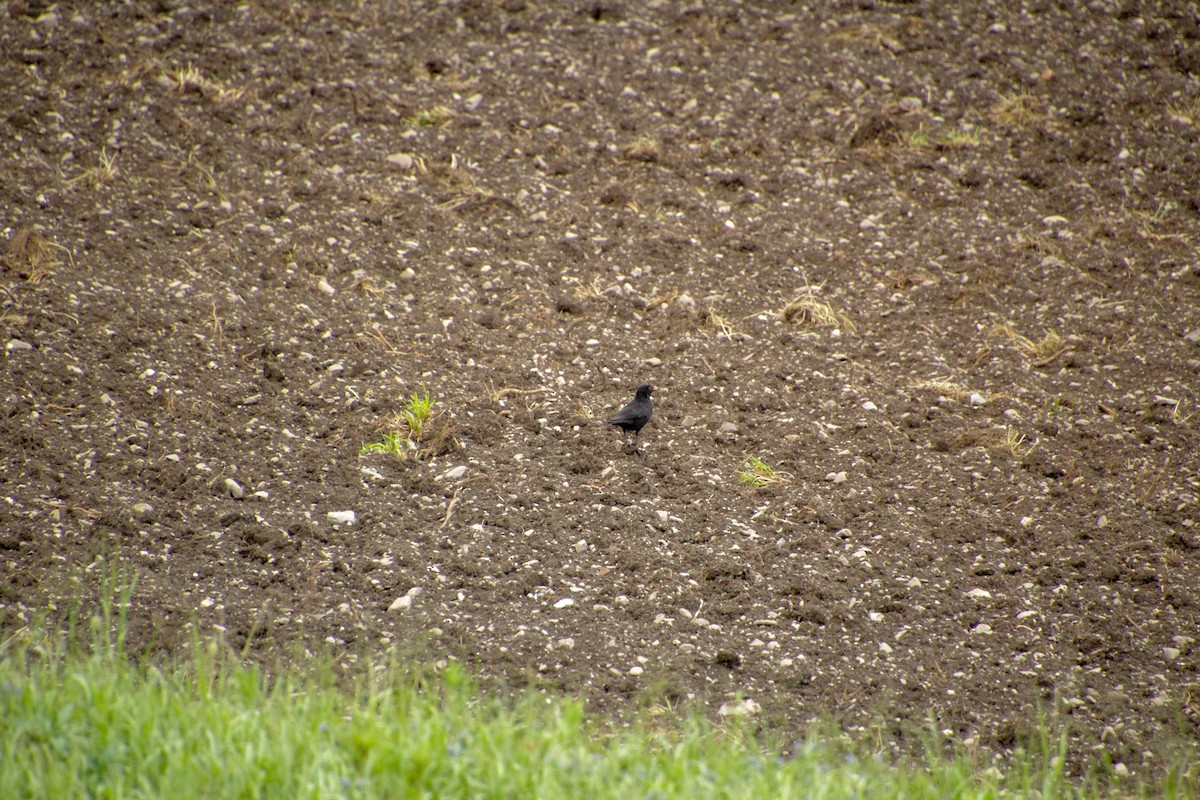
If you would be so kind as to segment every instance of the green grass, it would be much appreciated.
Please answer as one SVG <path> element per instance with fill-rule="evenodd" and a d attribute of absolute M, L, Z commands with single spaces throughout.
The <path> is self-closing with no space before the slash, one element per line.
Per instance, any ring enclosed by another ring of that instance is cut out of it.
<path fill-rule="evenodd" d="M 1067 798 L 1095 796 L 1101 787 L 1124 796 L 1188 797 L 1183 778 L 1148 789 L 1129 781 L 1083 788 L 1063 776 L 1062 746 L 1047 736 L 1045 751 L 1007 768 L 1009 774 L 931 749 L 926 762 L 900 767 L 838 738 L 796 742 L 784 752 L 765 745 L 750 732 L 754 722 L 716 727 L 693 717 L 661 717 L 624 728 L 590 722 L 578 701 L 530 694 L 507 700 L 482 691 L 455 661 L 437 672 L 391 664 L 362 669 L 355 679 L 337 678 L 329 660 L 271 675 L 246 666 L 220 642 L 197 642 L 191 657 L 175 664 L 129 657 L 124 644 L 126 593 L 99 608 L 86 632 L 35 626 L 7 632 L 0 642 L 0 797 L 7 798 L 387 798 L 687 798 Z"/>
<path fill-rule="evenodd" d="M 360 449 L 359 455 L 374 454 L 390 454 L 406 457 L 408 453 L 414 449 L 414 443 L 402 434 L 392 431 L 384 431 L 381 441 L 364 444 Z"/>
<path fill-rule="evenodd" d="M 372 454 L 391 454 L 406 457 L 418 451 L 418 443 L 422 441 L 428 432 L 434 400 L 427 390 L 423 389 L 420 393 L 414 391 L 405 402 L 404 408 L 395 416 L 386 423 L 381 441 L 365 444 L 360 448 L 359 455 Z M 403 428 L 403 432 L 398 429 Z"/>
<path fill-rule="evenodd" d="M 791 478 L 789 474 L 776 469 L 759 458 L 751 456 L 744 460 L 738 472 L 738 479 L 741 484 L 757 488 L 763 488 L 768 486 L 784 484 L 790 482 Z"/>
<path fill-rule="evenodd" d="M 427 390 L 422 389 L 421 393 L 413 392 L 407 400 L 401 413 L 404 421 L 408 427 L 410 439 L 421 442 L 432 414 L 433 399 Z"/>

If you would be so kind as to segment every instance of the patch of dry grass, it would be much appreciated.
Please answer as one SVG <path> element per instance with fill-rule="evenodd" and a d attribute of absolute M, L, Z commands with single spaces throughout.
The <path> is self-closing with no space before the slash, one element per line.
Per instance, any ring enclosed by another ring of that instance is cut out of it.
<path fill-rule="evenodd" d="M 656 138 L 646 135 L 637 138 L 625 146 L 622 152 L 623 157 L 627 160 L 647 162 L 657 162 L 661 153 L 661 144 Z"/>
<path fill-rule="evenodd" d="M 189 61 L 186 65 L 167 70 L 162 73 L 162 79 L 176 91 L 182 93 L 193 91 L 221 103 L 236 101 L 245 95 L 247 89 L 243 86 L 232 87 L 226 83 L 209 78 L 197 67 Z"/>
<path fill-rule="evenodd" d="M 928 380 L 913 382 L 908 385 L 909 390 L 931 391 L 960 403 L 967 403 L 972 395 L 978 392 L 955 383 L 945 378 L 936 378 Z"/>
<path fill-rule="evenodd" d="M 119 171 L 116 165 L 116 154 L 110 155 L 105 148 L 102 148 L 96 166 L 87 169 L 78 175 L 66 181 L 67 185 L 73 186 L 79 183 L 84 183 L 90 188 L 94 190 L 111 183 Z"/>
<path fill-rule="evenodd" d="M 786 323 L 795 323 L 810 327 L 830 327 L 840 329 L 848 333 L 854 333 L 856 326 L 848 314 L 819 299 L 816 295 L 816 289 L 808 288 L 778 312 L 779 319 Z"/>
<path fill-rule="evenodd" d="M 886 50 L 894 54 L 901 52 L 904 48 L 893 32 L 880 25 L 867 23 L 869 24 L 856 24 L 843 26 L 829 35 L 829 40 L 833 42 L 848 42 L 860 43 L 873 47 Z"/>
<path fill-rule="evenodd" d="M 1167 115 L 1170 120 L 1194 127 L 1200 127 L 1200 95 L 1188 101 L 1182 101 L 1175 103 L 1168 103 L 1166 107 Z"/>
<path fill-rule="evenodd" d="M 1058 332 L 1047 330 L 1040 340 L 1035 341 L 1016 332 L 1011 324 L 1005 323 L 991 328 L 988 333 L 990 338 L 1004 338 L 1016 345 L 1019 351 L 1029 359 L 1034 366 L 1044 366 L 1052 362 L 1070 349 Z"/>
<path fill-rule="evenodd" d="M 1007 128 L 1019 130 L 1038 127 L 1042 127 L 1047 121 L 1048 117 L 1039 100 L 1031 95 L 1021 93 L 1004 96 L 989 109 L 989 117 L 996 123 Z"/>
<path fill-rule="evenodd" d="M 707 322 L 709 326 L 716 329 L 719 333 L 727 338 L 732 339 L 737 333 L 736 328 L 725 318 L 715 312 L 710 311 L 707 315 Z"/>
<path fill-rule="evenodd" d="M 987 449 L 997 451 L 1017 459 L 1025 458 L 1034 450 L 1036 445 L 1027 445 L 1025 436 L 1010 427 L 995 431 L 993 436 L 988 437 L 984 440 L 983 444 Z"/>
<path fill-rule="evenodd" d="M 50 276 L 63 262 L 59 256 L 62 252 L 71 255 L 66 248 L 50 240 L 40 227 L 30 226 L 20 229 L 9 242 L 4 255 L 4 263 L 25 280 L 36 283 Z"/>

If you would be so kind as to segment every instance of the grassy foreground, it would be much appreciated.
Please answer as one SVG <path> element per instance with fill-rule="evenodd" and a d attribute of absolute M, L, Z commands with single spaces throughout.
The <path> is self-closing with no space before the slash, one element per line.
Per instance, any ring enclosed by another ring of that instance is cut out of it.
<path fill-rule="evenodd" d="M 423 675 L 397 665 L 367 671 L 351 686 L 329 667 L 271 676 L 243 666 L 220 644 L 198 645 L 191 660 L 171 666 L 138 665 L 123 652 L 120 605 L 106 604 L 85 633 L 24 629 L 9 634 L 0 649 L 0 798 L 529 798 L 882 798 L 1083 797 L 1112 792 L 1120 796 L 1194 796 L 1186 778 L 1149 788 L 1128 782 L 1083 787 L 1063 777 L 1055 751 L 1038 754 L 1008 769 L 1008 776 L 971 766 L 967 760 L 931 756 L 927 764 L 897 767 L 878 758 L 851 756 L 845 744 L 799 743 L 780 756 L 740 728 L 716 728 L 690 718 L 613 731 L 588 722 L 578 702 L 533 696 L 505 701 L 481 692 L 458 665 Z"/>

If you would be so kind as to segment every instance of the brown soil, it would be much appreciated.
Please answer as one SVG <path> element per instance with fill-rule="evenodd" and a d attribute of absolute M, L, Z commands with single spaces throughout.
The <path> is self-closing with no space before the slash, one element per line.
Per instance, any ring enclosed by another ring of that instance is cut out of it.
<path fill-rule="evenodd" d="M 1200 16 L 1192 2 L 838 2 L 827 4 L 479 1 L 410 3 L 26 3 L 0 11 L 0 198 L 3 368 L 0 389 L 0 614 L 10 629 L 94 581 L 107 557 L 136 572 L 131 644 L 159 653 L 186 648 L 192 623 L 270 661 L 302 642 L 327 643 L 345 664 L 393 649 L 467 660 L 485 677 L 578 693 L 604 714 L 691 698 L 712 712 L 738 693 L 757 701 L 763 728 L 790 736 L 816 717 L 907 731 L 933 714 L 950 739 L 997 753 L 1023 744 L 1043 711 L 1060 711 L 1075 727 L 1078 757 L 1097 751 L 1137 772 L 1161 763 L 1163 742 L 1196 735 L 1200 624 L 1200 261 Z M 439 413 L 420 459 L 359 453 L 423 386 Z M 641 456 L 624 453 L 618 432 L 598 425 L 648 380 L 660 388 Z M 778 482 L 758 489 L 738 483 L 739 466 L 752 455 L 781 471 Z"/>

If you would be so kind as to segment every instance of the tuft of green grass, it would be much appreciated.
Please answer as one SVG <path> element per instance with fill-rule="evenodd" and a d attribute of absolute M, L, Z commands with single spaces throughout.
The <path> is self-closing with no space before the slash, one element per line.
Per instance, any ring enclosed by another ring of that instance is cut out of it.
<path fill-rule="evenodd" d="M 432 396 L 425 388 L 418 392 L 413 392 L 406 400 L 403 408 L 385 422 L 381 441 L 365 444 L 360 448 L 359 455 L 374 454 L 392 454 L 405 458 L 418 452 L 420 444 L 426 439 L 430 431 L 434 402 Z"/>
<path fill-rule="evenodd" d="M 921 149 L 931 146 L 931 141 L 930 137 L 923 124 L 905 134 L 904 137 L 907 146 L 914 149 Z"/>
<path fill-rule="evenodd" d="M 381 441 L 364 444 L 360 449 L 359 455 L 376 454 L 382 454 L 397 455 L 404 458 L 415 448 L 415 444 L 405 436 L 394 431 L 384 430 Z"/>
<path fill-rule="evenodd" d="M 738 472 L 738 479 L 741 484 L 757 488 L 786 484 L 791 481 L 791 475 L 776 469 L 759 458 L 752 456 L 744 460 Z"/>
<path fill-rule="evenodd" d="M 982 142 L 982 136 L 978 128 L 971 126 L 963 126 L 940 136 L 938 141 L 945 147 L 953 149 L 965 149 L 979 146 Z"/>
<path fill-rule="evenodd" d="M 450 108 L 443 105 L 439 105 L 426 109 L 421 109 L 403 118 L 402 122 L 410 128 L 427 127 L 438 127 L 445 126 L 455 118 L 455 112 Z"/>
<path fill-rule="evenodd" d="M 403 420 L 407 426 L 410 439 L 419 443 L 423 438 L 432 415 L 433 399 L 426 389 L 422 389 L 421 393 L 413 392 L 405 402 L 405 406 L 401 413 Z"/>

